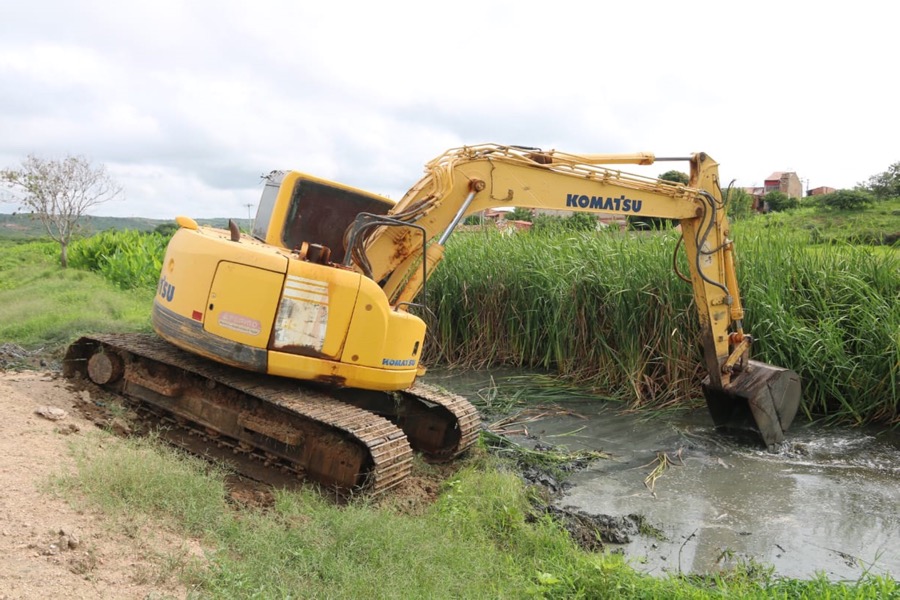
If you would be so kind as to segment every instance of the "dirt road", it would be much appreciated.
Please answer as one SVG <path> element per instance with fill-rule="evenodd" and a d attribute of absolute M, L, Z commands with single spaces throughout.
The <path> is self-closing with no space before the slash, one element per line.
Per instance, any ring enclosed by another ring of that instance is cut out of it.
<path fill-rule="evenodd" d="M 127 527 L 92 510 L 76 508 L 79 502 L 66 500 L 54 492 L 50 484 L 54 477 L 73 472 L 75 467 L 68 445 L 77 437 L 86 443 L 99 445 L 102 440 L 95 425 L 81 416 L 75 408 L 80 392 L 68 389 L 65 380 L 45 372 L 0 372 L 0 503 L 0 600 L 62 598 L 109 599 L 146 599 L 183 598 L 189 593 L 162 568 L 160 556 L 202 553 L 197 541 L 187 540 L 151 526 Z"/>

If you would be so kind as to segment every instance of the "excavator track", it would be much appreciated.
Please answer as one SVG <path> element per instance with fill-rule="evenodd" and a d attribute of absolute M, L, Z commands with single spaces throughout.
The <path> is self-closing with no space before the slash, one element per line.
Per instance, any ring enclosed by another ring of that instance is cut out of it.
<path fill-rule="evenodd" d="M 416 382 L 411 388 L 395 392 L 382 392 L 354 389 L 333 390 L 334 396 L 345 402 L 389 419 L 403 429 L 413 449 L 423 454 L 426 459 L 432 462 L 447 462 L 463 453 L 476 442 L 481 428 L 480 416 L 476 408 L 463 397 L 430 385 Z"/>
<path fill-rule="evenodd" d="M 189 354 L 150 334 L 122 334 L 83 337 L 69 347 L 63 366 L 65 377 L 85 377 L 101 387 L 137 403 L 142 414 L 151 414 L 170 428 L 168 438 L 182 445 L 196 450 L 199 441 L 201 448 L 230 450 L 240 460 L 234 465 L 242 475 L 271 482 L 269 470 L 296 480 L 303 478 L 343 492 L 383 493 L 402 482 L 411 472 L 412 451 L 403 430 L 381 416 L 339 400 L 322 391 L 301 387 L 297 381 L 241 371 Z M 471 446 L 469 429 L 459 439 Z M 453 449 L 454 456 L 466 448 Z"/>
<path fill-rule="evenodd" d="M 418 402 L 428 405 L 441 406 L 443 410 L 453 415 L 458 436 L 454 438 L 457 444 L 451 446 L 432 450 L 430 455 L 433 460 L 451 460 L 463 453 L 477 441 L 481 428 L 481 422 L 480 415 L 475 407 L 467 400 L 461 396 L 421 382 L 417 382 L 409 389 L 397 393 L 408 402 Z M 410 438 L 416 448 L 416 437 Z"/>

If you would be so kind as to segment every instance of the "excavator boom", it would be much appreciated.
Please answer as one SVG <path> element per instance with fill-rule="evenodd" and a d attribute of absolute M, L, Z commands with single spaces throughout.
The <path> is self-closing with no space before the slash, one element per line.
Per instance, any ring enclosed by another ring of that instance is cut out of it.
<path fill-rule="evenodd" d="M 483 145 L 452 149 L 426 165 L 426 174 L 387 215 L 391 221 L 359 218 L 351 230 L 345 262 L 378 282 L 396 307 L 413 301 L 443 256 L 443 246 L 455 226 L 468 214 L 502 206 L 679 219 L 691 271 L 691 281 L 699 315 L 705 365 L 708 375 L 703 387 L 711 415 L 718 427 L 754 426 L 770 449 L 781 443 L 800 403 L 800 379 L 793 371 L 749 359 L 752 337 L 743 330 L 744 311 L 735 271 L 734 248 L 721 191 L 717 163 L 704 152 L 685 157 L 660 159 L 649 153 L 613 155 L 579 155 L 510 146 Z M 690 182 L 686 185 L 626 173 L 609 165 L 647 165 L 659 160 L 682 160 L 690 165 Z"/>

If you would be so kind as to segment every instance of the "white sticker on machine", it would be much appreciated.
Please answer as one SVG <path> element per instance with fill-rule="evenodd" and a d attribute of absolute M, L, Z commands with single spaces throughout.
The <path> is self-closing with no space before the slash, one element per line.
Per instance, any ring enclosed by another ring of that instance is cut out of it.
<path fill-rule="evenodd" d="M 275 349 L 287 349 L 291 347 L 302 347 L 321 352 L 326 337 L 328 314 L 328 283 L 296 276 L 288 275 L 285 284 L 281 301 L 276 318 L 274 345 Z"/>

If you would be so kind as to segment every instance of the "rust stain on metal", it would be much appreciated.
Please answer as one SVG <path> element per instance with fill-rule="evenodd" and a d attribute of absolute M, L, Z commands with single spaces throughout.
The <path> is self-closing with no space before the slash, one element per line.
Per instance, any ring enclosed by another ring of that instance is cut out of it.
<path fill-rule="evenodd" d="M 333 359 L 334 357 L 325 354 L 310 346 L 298 345 L 283 345 L 273 349 L 282 352 L 322 359 Z"/>
<path fill-rule="evenodd" d="M 395 250 L 391 260 L 398 262 L 398 264 L 408 258 L 413 252 L 414 241 L 412 239 L 411 231 L 406 228 L 400 228 L 393 237 L 394 246 Z"/>
<path fill-rule="evenodd" d="M 338 387 L 343 387 L 346 382 L 346 378 L 336 375 L 321 375 L 316 377 L 315 381 Z"/>
<path fill-rule="evenodd" d="M 291 446 L 296 446 L 300 444 L 303 438 L 298 431 L 285 423 L 271 420 L 263 416 L 257 414 L 246 412 L 242 412 L 238 417 L 238 424 L 248 429 L 275 439 Z"/>

